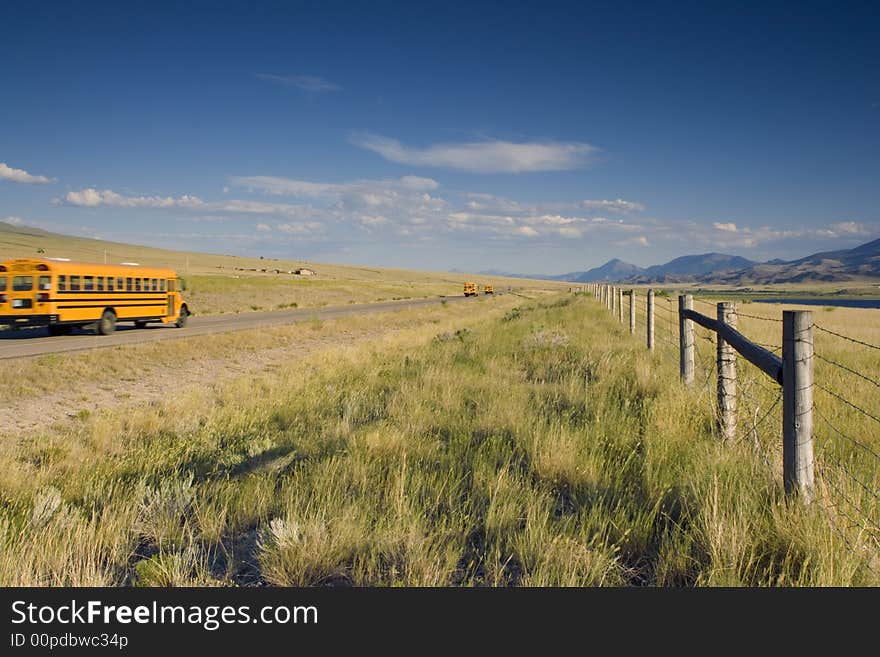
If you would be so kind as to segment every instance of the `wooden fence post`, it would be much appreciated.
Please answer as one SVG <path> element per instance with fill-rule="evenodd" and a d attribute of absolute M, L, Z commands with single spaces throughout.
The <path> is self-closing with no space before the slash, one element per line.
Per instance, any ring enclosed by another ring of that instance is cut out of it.
<path fill-rule="evenodd" d="M 654 290 L 649 288 L 647 298 L 647 347 L 649 351 L 654 349 Z"/>
<path fill-rule="evenodd" d="M 680 375 L 681 381 L 688 385 L 693 385 L 694 379 L 694 329 L 692 321 L 685 318 L 682 310 L 693 310 L 693 299 L 692 295 L 679 295 L 679 325 L 680 359 Z"/>
<path fill-rule="evenodd" d="M 636 327 L 636 294 L 634 289 L 630 289 L 629 310 L 629 325 L 630 333 L 634 335 Z"/>
<path fill-rule="evenodd" d="M 783 468 L 784 486 L 786 493 L 799 493 L 808 505 L 812 500 L 814 491 L 813 432 L 813 379 L 814 361 L 812 313 L 808 311 L 783 311 Z"/>
<path fill-rule="evenodd" d="M 718 428 L 721 439 L 725 441 L 733 441 L 735 437 L 736 425 L 737 399 L 736 395 L 737 387 L 736 352 L 734 348 L 723 339 L 719 330 L 717 337 L 717 387 L 718 409 Z M 735 304 L 728 302 L 717 303 L 717 320 L 720 327 L 723 323 L 736 330 L 737 324 L 737 317 Z"/>
<path fill-rule="evenodd" d="M 624 293 L 622 288 L 617 288 L 617 298 L 618 302 L 617 307 L 617 317 L 619 322 L 623 323 L 623 301 Z"/>

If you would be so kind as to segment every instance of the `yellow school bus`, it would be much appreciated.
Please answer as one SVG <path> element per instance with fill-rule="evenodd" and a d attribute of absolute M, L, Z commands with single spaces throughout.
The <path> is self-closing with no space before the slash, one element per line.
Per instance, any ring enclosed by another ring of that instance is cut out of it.
<path fill-rule="evenodd" d="M 42 259 L 15 259 L 0 264 L 0 324 L 13 327 L 44 326 L 54 335 L 67 333 L 74 326 L 90 326 L 100 335 L 112 334 L 118 321 L 132 321 L 139 329 L 152 322 L 174 322 L 177 327 L 183 327 L 191 311 L 181 297 L 179 280 L 175 270 L 140 266 L 134 263 L 116 265 L 80 263 L 46 258 Z"/>
<path fill-rule="evenodd" d="M 476 283 L 472 282 L 464 282 L 464 296 L 476 296 L 478 292 L 477 293 L 477 288 Z"/>
<path fill-rule="evenodd" d="M 494 294 L 494 286 L 491 284 L 486 284 L 484 287 L 484 294 L 487 295 Z"/>

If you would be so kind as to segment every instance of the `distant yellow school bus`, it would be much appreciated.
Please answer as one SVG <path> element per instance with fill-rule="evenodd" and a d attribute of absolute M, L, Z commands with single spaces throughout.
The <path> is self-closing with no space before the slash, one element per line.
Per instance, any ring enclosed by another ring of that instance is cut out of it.
<path fill-rule="evenodd" d="M 464 292 L 464 296 L 476 296 L 478 292 L 477 291 L 477 287 L 476 283 L 472 282 L 465 282 L 463 288 Z"/>
<path fill-rule="evenodd" d="M 190 312 L 179 291 L 180 284 L 175 270 L 131 265 L 90 264 L 48 259 L 15 259 L 0 264 L 0 324 L 12 326 L 47 326 L 52 335 L 66 334 L 73 326 L 92 326 L 98 334 L 112 334 L 118 321 L 132 321 L 139 329 L 152 322 L 174 322 L 179 328 L 185 325 Z"/>
<path fill-rule="evenodd" d="M 484 294 L 487 295 L 494 294 L 494 286 L 491 284 L 486 284 L 484 287 Z"/>

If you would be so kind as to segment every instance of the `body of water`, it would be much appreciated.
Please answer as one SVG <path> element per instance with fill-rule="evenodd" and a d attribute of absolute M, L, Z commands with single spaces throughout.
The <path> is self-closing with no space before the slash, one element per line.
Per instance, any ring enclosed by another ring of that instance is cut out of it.
<path fill-rule="evenodd" d="M 839 299 L 827 298 L 823 299 L 811 298 L 769 298 L 767 299 L 753 299 L 752 301 L 758 303 L 771 303 L 797 305 L 810 305 L 861 308 L 876 309 L 880 308 L 880 299 Z"/>

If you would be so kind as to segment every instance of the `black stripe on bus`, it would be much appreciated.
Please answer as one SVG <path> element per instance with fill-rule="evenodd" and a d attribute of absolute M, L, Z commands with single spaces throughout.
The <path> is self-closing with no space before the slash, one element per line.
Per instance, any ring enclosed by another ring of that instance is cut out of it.
<path fill-rule="evenodd" d="M 99 304 L 97 305 L 70 305 L 58 306 L 59 309 L 79 309 L 100 308 L 104 308 L 108 307 L 108 304 Z M 121 308 L 150 307 L 164 307 L 165 304 L 159 303 L 149 303 L 145 304 L 130 304 L 115 306 Z"/>
<path fill-rule="evenodd" d="M 109 302 L 136 301 L 151 301 L 151 299 L 146 299 L 139 297 L 124 297 L 120 298 L 112 297 L 105 300 Z M 87 302 L 93 301 L 93 299 L 84 299 L 80 300 L 74 299 L 66 299 L 50 298 L 45 301 L 41 301 L 41 303 L 76 302 L 78 301 Z M 167 302 L 167 297 L 161 301 Z"/>
<path fill-rule="evenodd" d="M 126 293 L 126 292 L 138 294 L 166 294 L 169 292 L 158 290 L 154 291 L 150 290 L 56 290 L 56 293 L 61 294 L 86 294 L 90 295 L 97 294 L 103 294 Z"/>

